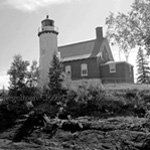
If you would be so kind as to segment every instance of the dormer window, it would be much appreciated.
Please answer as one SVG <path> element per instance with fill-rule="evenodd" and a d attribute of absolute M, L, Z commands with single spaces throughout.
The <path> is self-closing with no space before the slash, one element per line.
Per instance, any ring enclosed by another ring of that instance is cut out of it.
<path fill-rule="evenodd" d="M 83 63 L 85 64 L 81 64 L 81 76 L 84 77 L 84 76 L 88 76 L 88 69 L 87 64 Z"/>
<path fill-rule="evenodd" d="M 69 65 L 65 67 L 65 71 L 67 75 L 71 77 L 71 66 Z"/>

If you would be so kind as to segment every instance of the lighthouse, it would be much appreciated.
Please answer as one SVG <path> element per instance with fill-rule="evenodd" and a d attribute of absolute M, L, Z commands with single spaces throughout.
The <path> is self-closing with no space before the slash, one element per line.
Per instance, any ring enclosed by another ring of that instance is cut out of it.
<path fill-rule="evenodd" d="M 57 41 L 58 29 L 54 24 L 54 20 L 48 18 L 50 17 L 47 14 L 46 19 L 45 19 L 41 21 L 41 26 L 38 31 L 39 43 L 39 75 L 39 79 L 38 84 L 39 82 L 39 87 L 42 88 L 48 84 L 48 76 L 50 65 L 52 61 L 53 54 L 56 53 L 57 53 Z"/>

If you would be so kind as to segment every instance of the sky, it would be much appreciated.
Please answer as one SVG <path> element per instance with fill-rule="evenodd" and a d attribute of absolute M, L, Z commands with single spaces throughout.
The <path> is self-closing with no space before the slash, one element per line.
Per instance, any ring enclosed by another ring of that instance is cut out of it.
<path fill-rule="evenodd" d="M 0 61 L 0 90 L 4 85 L 6 89 L 9 85 L 9 77 L 7 74 L 7 72 L 10 67 L 13 60 L 14 55 L 19 54 L 22 56 L 23 60 L 27 60 L 31 62 L 35 60 L 39 61 L 39 39 L 37 35 L 38 29 L 41 25 L 41 22 L 48 14 L 51 19 L 55 20 L 55 24 L 59 29 L 58 42 L 58 46 L 92 39 L 96 38 L 95 31 L 96 26 L 102 26 L 104 29 L 104 35 L 106 31 L 105 19 L 109 16 L 110 12 L 114 13 L 123 12 L 125 13 L 129 11 L 134 0 L 72 0 L 0 0 Z M 129 57 L 129 63 L 135 66 L 136 51 L 133 51 Z M 112 47 L 113 56 L 117 62 L 119 60 L 118 51 L 117 47 Z M 125 60 L 123 54 L 121 54 L 121 61 Z"/>

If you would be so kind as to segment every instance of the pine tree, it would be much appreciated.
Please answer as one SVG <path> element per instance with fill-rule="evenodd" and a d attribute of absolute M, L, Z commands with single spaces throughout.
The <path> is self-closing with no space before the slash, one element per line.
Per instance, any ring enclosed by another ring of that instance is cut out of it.
<path fill-rule="evenodd" d="M 148 65 L 148 60 L 147 62 L 146 55 L 142 52 L 144 51 L 140 48 L 139 48 L 137 56 L 137 75 L 138 75 L 137 79 L 137 83 L 146 83 L 146 84 L 150 83 L 150 69 Z"/>
<path fill-rule="evenodd" d="M 62 66 L 56 54 L 57 53 L 54 53 L 53 58 L 51 64 L 51 66 L 49 70 L 49 81 L 48 86 L 50 90 L 50 94 L 54 95 L 60 93 L 62 90 L 62 84 L 63 80 L 62 71 Z"/>

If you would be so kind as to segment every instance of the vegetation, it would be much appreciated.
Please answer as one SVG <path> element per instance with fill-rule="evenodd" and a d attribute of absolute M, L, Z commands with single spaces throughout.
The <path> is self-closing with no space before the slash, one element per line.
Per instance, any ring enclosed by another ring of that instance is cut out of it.
<path fill-rule="evenodd" d="M 43 88 L 42 99 L 43 100 L 50 104 L 52 106 L 49 111 L 49 115 L 50 113 L 53 118 L 55 114 L 55 117 L 58 112 L 59 114 L 59 109 L 62 108 L 65 103 L 65 98 L 67 94 L 67 90 L 65 86 L 64 85 L 63 86 L 65 77 L 62 69 L 62 65 L 59 60 L 59 59 L 56 54 L 57 53 L 54 53 L 50 68 L 49 69 L 49 73 L 48 75 L 49 79 L 48 86 Z M 54 107 L 55 109 L 55 110 L 53 109 Z M 53 112 L 54 114 L 51 113 Z"/>
<path fill-rule="evenodd" d="M 150 1 L 148 0 L 134 0 L 133 4 L 131 6 L 131 11 L 126 14 L 122 13 L 119 12 L 116 16 L 112 13 L 106 18 L 107 32 L 107 36 L 111 39 L 112 43 L 113 44 L 117 44 L 121 51 L 122 49 L 125 54 L 126 58 L 128 61 L 129 54 L 131 50 L 131 49 L 139 47 L 146 50 L 147 52 L 147 54 L 149 54 L 150 40 L 150 33 L 149 35 L 150 27 L 150 8 L 149 10 Z"/>
<path fill-rule="evenodd" d="M 146 111 L 147 107 L 149 104 L 150 97 L 148 96 L 149 92 L 149 90 L 144 90 L 142 91 L 134 89 L 130 90 L 126 89 L 111 90 L 111 89 L 107 90 L 95 87 L 95 88 L 91 87 L 87 88 L 84 86 L 80 86 L 77 91 L 75 90 L 69 90 L 67 97 L 66 107 L 64 109 L 61 115 L 59 116 L 63 117 L 67 117 L 65 116 L 70 115 L 73 117 L 88 116 L 101 118 L 117 116 L 144 116 Z"/>
<path fill-rule="evenodd" d="M 28 66 L 30 65 L 29 61 L 24 61 L 21 56 L 22 55 L 16 55 L 15 54 L 14 59 L 9 70 L 8 71 L 8 75 L 10 76 L 10 80 L 9 95 L 12 96 L 29 96 L 33 95 L 34 92 L 36 87 L 38 74 L 37 73 L 37 62 L 35 61 L 33 61 L 33 65 L 32 63 L 30 70 L 28 70 Z"/>
<path fill-rule="evenodd" d="M 10 76 L 10 80 L 9 95 L 14 96 L 21 96 L 19 95 L 23 94 L 24 91 L 26 87 L 27 70 L 28 65 L 29 67 L 29 62 L 27 61 L 23 61 L 21 56 L 20 55 L 16 55 L 15 54 L 14 59 L 9 70 L 8 71 L 8 75 Z"/>
<path fill-rule="evenodd" d="M 50 94 L 55 95 L 57 95 L 62 89 L 63 76 L 62 73 L 62 67 L 60 62 L 59 59 L 55 53 L 54 53 L 53 57 L 49 71 L 49 81 L 48 85 L 50 92 Z"/>
<path fill-rule="evenodd" d="M 138 70 L 137 74 L 138 72 L 137 76 L 138 74 L 137 81 L 139 83 L 146 83 L 146 84 L 150 83 L 150 70 L 148 62 L 146 59 L 146 56 L 144 54 L 142 49 L 140 47 L 138 52 L 137 59 L 137 72 Z"/>
<path fill-rule="evenodd" d="M 1 123 L 0 131 L 8 127 L 12 126 L 15 122 L 15 120 L 19 118 L 23 115 L 29 113 L 29 112 L 32 108 L 32 99 L 30 98 L 35 98 L 36 100 L 38 95 L 37 82 L 38 75 L 37 68 L 37 62 L 35 61 L 34 60 L 31 66 L 30 65 L 29 61 L 26 61 L 22 59 L 21 55 L 15 55 L 13 59 L 13 61 L 9 70 L 8 69 L 8 73 L 10 81 L 9 83 L 10 83 L 8 94 L 6 92 L 4 96 L 2 96 L 3 101 L 1 101 L 0 106 L 0 118 L 2 122 Z"/>
<path fill-rule="evenodd" d="M 38 77 L 39 76 L 38 72 L 37 61 L 33 61 L 30 67 L 30 69 L 27 73 L 26 86 L 28 87 L 26 88 L 28 92 L 29 93 L 25 95 L 27 96 L 37 96 L 37 91 L 38 91 L 37 87 Z"/>

